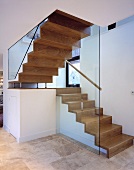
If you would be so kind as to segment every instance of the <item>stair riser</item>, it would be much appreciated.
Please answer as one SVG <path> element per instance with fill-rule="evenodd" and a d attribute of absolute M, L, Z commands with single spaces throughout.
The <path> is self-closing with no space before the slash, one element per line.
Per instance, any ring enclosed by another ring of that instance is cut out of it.
<path fill-rule="evenodd" d="M 19 82 L 31 82 L 36 83 L 34 82 L 43 83 L 52 83 L 52 77 L 41 76 L 40 74 L 40 76 L 36 76 L 30 75 L 31 76 L 27 75 L 19 75 Z"/>
<path fill-rule="evenodd" d="M 112 124 L 112 116 L 108 117 L 99 121 L 101 122 L 99 123 L 104 124 Z"/>
<path fill-rule="evenodd" d="M 77 93 L 81 93 L 81 88 L 60 88 L 56 89 L 56 95 L 65 94 L 70 94 Z"/>
<path fill-rule="evenodd" d="M 133 145 L 133 140 L 129 140 L 127 141 L 126 141 L 117 146 L 115 146 L 115 147 L 110 149 L 109 151 L 108 149 L 107 156 L 109 158 L 110 158 L 119 153 L 131 146 Z"/>
<path fill-rule="evenodd" d="M 47 56 L 48 59 L 48 56 L 54 58 L 52 57 L 64 59 L 66 58 L 67 59 L 71 59 L 72 57 L 72 51 L 60 49 L 52 47 L 50 47 L 46 46 L 48 47 L 38 48 L 38 51 L 32 53 L 32 55 L 35 55 L 37 57 L 43 56 Z"/>
<path fill-rule="evenodd" d="M 53 32 L 55 31 L 45 30 L 45 32 L 42 28 L 41 30 L 41 38 L 43 39 L 47 38 L 49 40 L 54 41 L 58 43 L 61 43 L 65 45 L 75 47 L 80 48 L 81 46 L 80 40 L 76 39 L 77 38 L 68 37 L 59 33 Z"/>
<path fill-rule="evenodd" d="M 50 68 L 36 67 L 30 67 L 23 65 L 23 72 L 28 74 L 41 75 L 46 75 L 53 76 L 53 75 L 57 76 L 58 74 L 58 68 Z"/>
<path fill-rule="evenodd" d="M 67 96 L 62 96 L 62 101 L 63 103 L 71 101 L 81 101 L 81 99 L 86 100 L 87 100 L 87 94 L 78 94 L 80 95 L 75 95 L 69 96 L 71 95 Z"/>
<path fill-rule="evenodd" d="M 95 101 L 94 100 L 92 101 L 83 102 L 83 107 L 86 108 L 94 108 L 95 106 Z"/>
<path fill-rule="evenodd" d="M 100 108 L 96 108 L 95 110 L 95 114 L 98 115 L 103 115 L 103 108 L 98 109 Z"/>

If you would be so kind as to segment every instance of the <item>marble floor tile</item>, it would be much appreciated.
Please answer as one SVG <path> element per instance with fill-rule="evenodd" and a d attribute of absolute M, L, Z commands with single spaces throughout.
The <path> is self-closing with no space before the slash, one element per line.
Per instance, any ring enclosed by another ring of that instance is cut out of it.
<path fill-rule="evenodd" d="M 66 156 L 71 155 L 71 154 L 76 152 L 82 149 L 80 148 L 75 144 L 71 143 L 61 146 L 56 146 L 58 147 L 54 148 L 55 152 L 59 154 L 59 155 L 63 157 Z"/>
<path fill-rule="evenodd" d="M 23 161 L 19 161 L 17 162 L 16 162 L 3 166 L 0 167 L 0 170 L 30 170 Z"/>
<path fill-rule="evenodd" d="M 132 163 L 130 163 L 121 168 L 120 170 L 134 170 L 134 162 Z"/>
<path fill-rule="evenodd" d="M 0 131 L 0 170 L 133 170 L 134 164 L 134 146 L 133 146 L 111 158 L 107 159 L 104 155 L 98 155 L 94 153 L 89 150 L 83 145 L 70 138 L 60 134 L 53 135 L 35 140 L 27 142 L 21 143 L 17 143 L 14 137 L 1 128 Z"/>

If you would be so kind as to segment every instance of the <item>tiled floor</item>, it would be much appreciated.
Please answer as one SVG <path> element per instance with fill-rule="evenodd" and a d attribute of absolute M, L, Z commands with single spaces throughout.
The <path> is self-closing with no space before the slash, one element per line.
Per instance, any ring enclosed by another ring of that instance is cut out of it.
<path fill-rule="evenodd" d="M 0 170 L 134 170 L 134 146 L 133 146 L 119 154 L 110 159 L 108 159 L 103 156 L 99 156 L 87 150 L 86 149 L 61 135 L 55 135 L 28 142 L 18 144 L 12 136 L 2 129 L 0 129 Z"/>

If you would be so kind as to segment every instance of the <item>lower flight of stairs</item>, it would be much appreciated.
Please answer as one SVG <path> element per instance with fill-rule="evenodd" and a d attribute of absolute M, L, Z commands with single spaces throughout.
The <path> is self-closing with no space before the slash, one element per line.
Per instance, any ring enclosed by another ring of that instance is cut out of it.
<path fill-rule="evenodd" d="M 61 96 L 62 98 L 62 103 L 63 103 L 68 105 L 68 111 L 73 113 L 76 114 L 76 120 L 77 122 L 85 124 L 85 133 L 87 133 L 95 136 L 95 145 L 107 150 L 107 157 L 109 158 L 115 155 L 129 147 L 133 145 L 133 141 L 134 137 L 122 133 L 122 127 L 121 125 L 113 124 L 112 121 L 112 116 L 106 115 L 103 114 L 103 108 L 99 108 L 101 109 L 95 107 L 95 101 L 93 100 L 88 100 L 88 95 L 86 94 L 82 94 L 81 92 L 81 88 L 59 88 L 61 89 L 57 89 L 57 96 Z M 81 109 L 81 101 L 83 104 L 83 109 Z"/>

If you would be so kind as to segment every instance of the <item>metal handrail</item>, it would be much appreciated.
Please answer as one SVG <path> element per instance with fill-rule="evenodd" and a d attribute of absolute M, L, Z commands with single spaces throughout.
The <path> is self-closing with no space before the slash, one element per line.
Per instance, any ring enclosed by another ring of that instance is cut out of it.
<path fill-rule="evenodd" d="M 66 64 L 67 63 L 72 67 L 78 72 L 85 78 L 92 84 L 97 88 L 100 90 L 102 90 L 102 88 L 100 87 L 90 79 L 84 74 L 70 63 L 69 61 L 65 60 Z"/>

